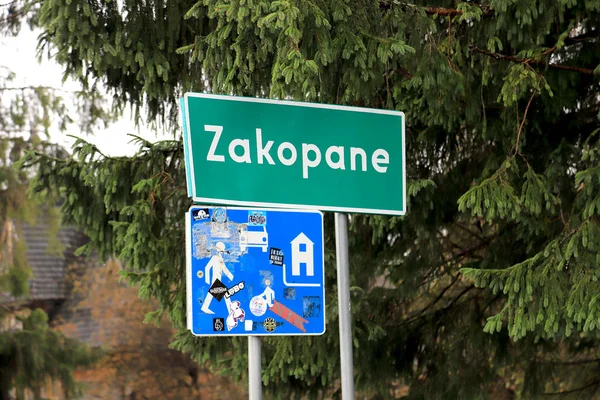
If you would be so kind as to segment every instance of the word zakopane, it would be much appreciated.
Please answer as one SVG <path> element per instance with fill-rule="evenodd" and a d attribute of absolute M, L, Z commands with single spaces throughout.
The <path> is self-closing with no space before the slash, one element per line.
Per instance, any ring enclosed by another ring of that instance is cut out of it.
<path fill-rule="evenodd" d="M 304 180 L 309 178 L 309 168 L 316 168 L 322 162 L 322 151 L 317 145 L 309 143 L 301 143 L 301 152 L 302 173 Z M 228 147 L 228 155 L 234 162 L 252 164 L 252 157 L 249 139 L 241 139 L 237 138 L 230 141 Z M 267 140 L 263 146 L 262 128 L 256 128 L 256 148 L 255 155 L 257 163 L 275 165 L 275 161 L 271 152 L 274 144 L 274 140 Z M 206 155 L 206 160 L 214 162 L 225 162 L 225 154 L 216 154 L 223 131 L 223 126 L 213 125 L 204 125 L 205 131 L 214 133 L 211 144 Z M 325 161 L 331 169 L 346 170 L 346 149 L 342 146 L 330 146 L 325 151 Z M 291 142 L 282 142 L 277 148 L 277 158 L 282 165 L 289 166 L 294 165 L 298 158 L 298 149 Z M 357 166 L 363 171 L 367 171 L 367 153 L 361 147 L 349 147 L 349 156 L 350 170 L 357 171 Z M 373 169 L 380 173 L 386 173 L 389 163 L 389 153 L 383 149 L 376 149 L 371 155 L 370 160 Z M 242 154 L 238 155 L 238 148 L 242 150 Z"/>

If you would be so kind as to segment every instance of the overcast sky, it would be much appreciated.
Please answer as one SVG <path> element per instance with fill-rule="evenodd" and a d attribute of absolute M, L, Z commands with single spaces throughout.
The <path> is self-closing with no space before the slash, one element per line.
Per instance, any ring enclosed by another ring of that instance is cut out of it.
<path fill-rule="evenodd" d="M 62 83 L 62 69 L 57 63 L 46 59 L 40 64 L 37 60 L 37 53 L 36 49 L 38 32 L 32 32 L 25 25 L 18 37 L 14 38 L 0 36 L 0 65 L 6 66 L 16 74 L 17 78 L 12 85 L 19 86 L 41 85 L 64 89 L 66 91 L 73 91 L 80 90 L 81 86 L 72 80 Z M 132 139 L 127 134 L 132 133 L 143 137 L 153 142 L 164 138 L 173 139 L 172 135 L 162 133 L 158 135 L 143 126 L 139 131 L 134 125 L 129 114 L 127 113 L 119 121 L 111 125 L 105 130 L 98 131 L 93 136 L 83 137 L 88 141 L 97 145 L 103 153 L 115 156 L 122 155 L 133 155 L 138 147 L 128 142 Z M 54 131 L 51 137 L 52 141 L 59 143 L 70 149 L 73 140 L 65 135 Z M 68 132 L 78 136 L 77 132 Z"/>

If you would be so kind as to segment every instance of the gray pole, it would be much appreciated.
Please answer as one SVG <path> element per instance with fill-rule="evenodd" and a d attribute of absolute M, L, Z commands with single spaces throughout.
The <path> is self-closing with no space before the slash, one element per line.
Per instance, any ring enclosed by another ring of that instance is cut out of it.
<path fill-rule="evenodd" d="M 249 382 L 249 400 L 262 400 L 261 355 L 261 338 L 257 336 L 248 336 L 248 360 L 249 376 L 248 374 Z"/>
<path fill-rule="evenodd" d="M 349 272 L 348 237 L 348 215 L 341 213 L 335 213 L 336 249 L 338 295 L 339 323 L 340 339 L 341 376 L 342 400 L 354 400 L 353 366 L 353 358 L 351 316 L 350 289 Z"/>

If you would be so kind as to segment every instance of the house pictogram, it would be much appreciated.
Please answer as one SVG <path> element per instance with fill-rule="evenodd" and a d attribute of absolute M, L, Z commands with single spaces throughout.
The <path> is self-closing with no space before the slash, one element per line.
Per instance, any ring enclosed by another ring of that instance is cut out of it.
<path fill-rule="evenodd" d="M 306 276 L 314 276 L 314 263 L 313 248 L 314 244 L 302 231 L 295 239 L 291 241 L 292 247 L 292 276 L 301 276 L 301 267 L 304 267 L 306 271 Z"/>

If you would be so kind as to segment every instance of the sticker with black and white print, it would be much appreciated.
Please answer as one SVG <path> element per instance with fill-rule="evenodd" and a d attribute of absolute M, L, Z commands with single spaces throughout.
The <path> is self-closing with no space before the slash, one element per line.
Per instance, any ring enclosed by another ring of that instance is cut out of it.
<path fill-rule="evenodd" d="M 193 210 L 192 215 L 194 221 L 200 221 L 208 219 L 210 217 L 208 208 Z"/>
<path fill-rule="evenodd" d="M 213 318 L 213 330 L 216 331 L 223 331 L 225 326 L 224 323 L 225 323 L 224 318 Z"/>
<path fill-rule="evenodd" d="M 272 265 L 283 266 L 284 259 L 284 255 L 282 250 L 278 248 L 271 247 L 270 249 L 269 260 Z"/>
<path fill-rule="evenodd" d="M 228 290 L 228 288 L 218 279 L 216 279 L 212 285 L 209 290 L 209 292 L 213 297 L 219 301 L 221 301 L 223 297 L 224 297 Z"/>
<path fill-rule="evenodd" d="M 251 226 L 265 226 L 267 221 L 266 215 L 266 211 L 248 211 L 248 225 Z"/>
<path fill-rule="evenodd" d="M 227 300 L 229 298 L 240 291 L 244 289 L 245 286 L 244 281 L 241 281 L 230 288 L 226 291 L 224 295 Z"/>
<path fill-rule="evenodd" d="M 264 329 L 268 332 L 272 332 L 275 331 L 277 324 L 276 326 L 276 322 L 274 318 L 269 317 L 264 320 L 263 325 Z"/>

